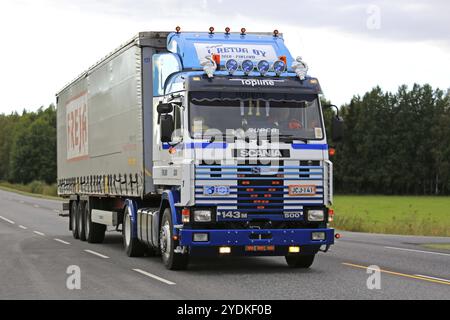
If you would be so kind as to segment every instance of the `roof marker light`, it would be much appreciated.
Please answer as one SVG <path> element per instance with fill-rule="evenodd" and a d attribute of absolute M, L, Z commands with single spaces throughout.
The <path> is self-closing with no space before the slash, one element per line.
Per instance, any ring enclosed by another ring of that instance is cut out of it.
<path fill-rule="evenodd" d="M 225 66 L 230 75 L 232 75 L 237 71 L 239 67 L 239 63 L 234 59 L 230 59 L 226 62 Z"/>
<path fill-rule="evenodd" d="M 209 32 L 211 35 L 214 34 L 215 27 L 214 29 L 214 27 L 210 27 L 209 30 Z"/>
<path fill-rule="evenodd" d="M 250 60 L 244 60 L 241 65 L 241 67 L 243 71 L 246 75 L 250 74 L 254 69 L 254 65 L 252 61 Z"/>
<path fill-rule="evenodd" d="M 277 74 L 275 75 L 279 76 L 286 71 L 286 63 L 280 59 L 273 64 L 273 71 Z"/>
<path fill-rule="evenodd" d="M 231 30 L 229 27 L 226 27 L 225 32 L 226 35 L 229 35 Z"/>
<path fill-rule="evenodd" d="M 178 25 L 175 29 L 177 34 L 179 34 L 181 30 L 181 27 L 179 26 Z"/>
<path fill-rule="evenodd" d="M 241 28 L 241 35 L 245 35 L 247 30 L 245 29 L 247 28 Z"/>
<path fill-rule="evenodd" d="M 279 36 L 279 32 L 276 28 L 273 33 L 274 37 L 278 37 Z"/>
<path fill-rule="evenodd" d="M 268 61 L 264 60 L 263 60 L 259 62 L 257 66 L 257 69 L 263 76 L 267 74 L 267 73 L 270 69 L 270 65 Z"/>

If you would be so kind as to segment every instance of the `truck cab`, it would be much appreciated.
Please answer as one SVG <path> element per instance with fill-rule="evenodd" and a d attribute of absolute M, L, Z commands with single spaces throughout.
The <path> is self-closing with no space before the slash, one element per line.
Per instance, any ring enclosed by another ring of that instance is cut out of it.
<path fill-rule="evenodd" d="M 330 208 L 333 202 L 333 167 L 330 161 L 320 96 L 321 90 L 318 80 L 307 75 L 307 65 L 299 58 L 294 60 L 285 45 L 281 34 L 248 34 L 242 33 L 171 33 L 168 37 L 168 52 L 153 56 L 154 109 L 153 122 L 153 165 L 152 174 L 155 187 L 163 195 L 159 218 L 159 249 L 168 268 L 185 268 L 190 255 L 285 256 L 290 267 L 310 267 L 318 250 L 326 251 L 334 242 L 334 230 L 328 227 Z"/>

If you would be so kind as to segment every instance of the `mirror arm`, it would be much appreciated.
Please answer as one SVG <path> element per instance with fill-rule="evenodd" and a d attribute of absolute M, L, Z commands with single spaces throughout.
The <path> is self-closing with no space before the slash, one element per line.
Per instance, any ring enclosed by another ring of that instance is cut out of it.
<path fill-rule="evenodd" d="M 327 105 L 323 107 L 326 108 L 335 108 L 336 112 L 336 117 L 339 119 L 340 118 L 339 113 L 339 108 L 335 105 Z"/>

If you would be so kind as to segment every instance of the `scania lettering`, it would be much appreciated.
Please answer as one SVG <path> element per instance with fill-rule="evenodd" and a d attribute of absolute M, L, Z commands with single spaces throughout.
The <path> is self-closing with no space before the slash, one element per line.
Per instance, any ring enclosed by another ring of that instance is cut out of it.
<path fill-rule="evenodd" d="M 141 32 L 83 73 L 57 93 L 58 194 L 65 199 L 63 209 L 69 212 L 69 226 L 74 238 L 91 243 L 103 243 L 106 232 L 122 232 L 125 253 L 129 256 L 158 255 L 169 270 L 187 269 L 190 258 L 198 255 L 227 256 L 284 256 L 290 268 L 309 268 L 320 251 L 327 251 L 334 242 L 334 230 L 328 226 L 328 213 L 333 201 L 333 166 L 329 159 L 327 139 L 320 100 L 321 90 L 318 79 L 307 75 L 307 65 L 299 58 L 294 59 L 279 33 L 182 32 L 178 28 L 176 32 Z M 332 130 L 335 140 L 340 138 L 342 122 L 336 117 Z"/>

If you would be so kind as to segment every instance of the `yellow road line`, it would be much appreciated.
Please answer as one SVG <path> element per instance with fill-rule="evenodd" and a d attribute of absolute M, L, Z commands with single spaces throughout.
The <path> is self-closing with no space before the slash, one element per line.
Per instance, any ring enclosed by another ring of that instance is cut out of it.
<path fill-rule="evenodd" d="M 393 275 L 420 280 L 437 283 L 446 285 L 450 285 L 450 283 L 449 282 L 441 281 L 423 277 L 407 274 L 380 269 L 380 273 L 381 272 Z M 350 263 L 341 263 L 344 265 L 357 268 L 364 269 L 369 269 L 369 267 Z"/>

